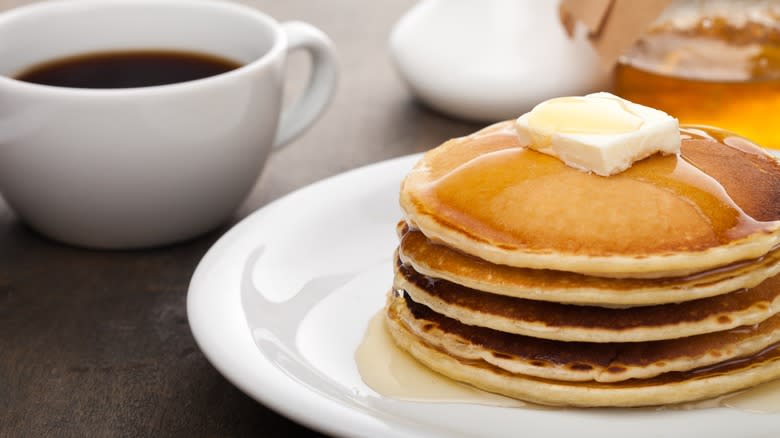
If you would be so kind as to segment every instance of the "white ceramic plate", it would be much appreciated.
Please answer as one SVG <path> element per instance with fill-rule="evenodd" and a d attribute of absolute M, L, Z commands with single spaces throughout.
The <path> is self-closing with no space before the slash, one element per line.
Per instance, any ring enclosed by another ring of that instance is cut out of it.
<path fill-rule="evenodd" d="M 682 436 L 775 438 L 780 436 L 780 415 L 749 413 L 725 408 L 690 410 L 571 409 L 531 410 L 474 405 L 407 402 L 382 397 L 363 384 L 352 357 L 370 318 L 380 309 L 392 278 L 391 257 L 396 241 L 394 226 L 400 215 L 397 200 L 399 182 L 418 157 L 406 157 L 362 168 L 319 182 L 285 197 L 252 214 L 221 238 L 204 257 L 192 278 L 188 298 L 188 317 L 195 339 L 211 363 L 236 386 L 266 406 L 307 426 L 333 435 L 351 437 L 515 437 L 519 436 L 572 437 L 678 437 Z"/>

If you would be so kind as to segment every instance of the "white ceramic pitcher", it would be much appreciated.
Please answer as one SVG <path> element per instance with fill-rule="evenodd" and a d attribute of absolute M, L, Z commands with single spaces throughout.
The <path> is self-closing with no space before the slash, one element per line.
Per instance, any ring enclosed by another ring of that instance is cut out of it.
<path fill-rule="evenodd" d="M 558 19 L 558 0 L 423 0 L 406 13 L 396 25 L 390 38 L 391 55 L 398 71 L 414 94 L 433 108 L 449 115 L 483 122 L 502 120 L 517 117 L 541 101 L 561 95 L 579 95 L 608 88 L 610 73 L 600 66 L 598 57 L 587 41 L 584 28 L 578 28 L 574 39 L 569 39 Z"/>

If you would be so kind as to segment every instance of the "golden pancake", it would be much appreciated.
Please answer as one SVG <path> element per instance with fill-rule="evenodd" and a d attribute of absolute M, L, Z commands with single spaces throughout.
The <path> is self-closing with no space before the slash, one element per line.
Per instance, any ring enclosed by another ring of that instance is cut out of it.
<path fill-rule="evenodd" d="M 659 279 L 606 278 L 559 271 L 519 268 L 493 264 L 442 245 L 432 243 L 420 231 L 410 231 L 403 222 L 398 229 L 401 239 L 398 254 L 403 262 L 412 266 L 414 270 L 427 276 L 444 279 L 474 289 L 513 297 L 562 303 L 595 305 L 609 307 L 621 307 L 672 303 L 709 297 L 756 286 L 768 278 L 780 274 L 780 248 L 756 260 L 744 261 L 709 271 L 688 276 Z"/>
<path fill-rule="evenodd" d="M 388 329 L 396 344 L 428 367 L 455 380 L 470 384 L 484 390 L 539 404 L 563 406 L 592 407 L 629 407 L 681 403 L 711 398 L 745 389 L 780 377 L 780 349 L 777 344 L 753 356 L 740 360 L 734 360 L 719 366 L 688 372 L 671 372 L 649 379 L 633 379 L 622 382 L 603 383 L 593 382 L 569 382 L 535 377 L 506 371 L 481 360 L 463 360 L 449 355 L 420 340 L 396 319 L 391 316 L 386 320 Z"/>
<path fill-rule="evenodd" d="M 394 289 L 407 292 L 414 301 L 423 304 L 438 313 L 468 325 L 485 327 L 503 332 L 554 340 L 592 342 L 642 342 L 678 338 L 721 331 L 741 326 L 757 324 L 780 312 L 780 275 L 770 278 L 754 288 L 683 303 L 636 307 L 621 309 L 563 304 L 515 298 L 478 291 L 443 280 L 420 275 L 410 267 L 397 263 Z"/>
<path fill-rule="evenodd" d="M 482 361 L 508 372 L 549 379 L 568 381 L 621 382 L 633 379 L 648 379 L 665 373 L 688 371 L 755 354 L 780 341 L 780 316 L 776 316 L 754 326 L 736 328 L 727 331 L 671 340 L 637 343 L 612 343 L 560 342 L 501 332 L 486 328 L 466 325 L 437 313 L 405 296 L 391 294 L 387 316 L 405 327 L 408 333 L 433 348 L 463 361 Z"/>
<path fill-rule="evenodd" d="M 466 137 L 451 140 L 426 153 L 402 183 L 400 201 L 408 222 L 432 240 L 493 263 L 525 268 L 548 269 L 611 277 L 663 277 L 682 276 L 765 255 L 780 244 L 780 162 L 748 141 L 716 130 L 682 129 L 681 155 L 655 155 L 638 162 L 620 174 L 604 177 L 570 168 L 556 158 L 519 146 L 512 122 L 503 122 Z"/>

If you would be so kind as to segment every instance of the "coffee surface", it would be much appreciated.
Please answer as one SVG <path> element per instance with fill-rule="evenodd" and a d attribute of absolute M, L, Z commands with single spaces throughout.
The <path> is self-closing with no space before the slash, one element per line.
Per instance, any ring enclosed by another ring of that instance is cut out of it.
<path fill-rule="evenodd" d="M 159 50 L 136 50 L 126 51 L 91 53 L 56 59 L 33 66 L 14 76 L 19 80 L 32 83 L 63 87 L 101 89 L 146 87 L 178 83 L 200 79 L 231 71 L 242 65 L 237 62 L 217 56 L 203 53 Z"/>

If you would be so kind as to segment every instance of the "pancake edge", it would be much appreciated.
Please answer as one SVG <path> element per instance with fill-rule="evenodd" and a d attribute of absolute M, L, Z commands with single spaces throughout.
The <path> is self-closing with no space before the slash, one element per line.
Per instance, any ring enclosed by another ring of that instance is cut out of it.
<path fill-rule="evenodd" d="M 394 288 L 406 291 L 415 302 L 425 305 L 438 313 L 466 324 L 484 327 L 503 332 L 551 340 L 602 343 L 623 342 L 645 342 L 692 336 L 727 330 L 741 326 L 757 324 L 775 315 L 780 312 L 780 293 L 764 308 L 753 303 L 740 310 L 730 313 L 714 313 L 698 321 L 686 321 L 682 323 L 639 327 L 614 330 L 562 325 L 549 325 L 542 321 L 525 321 L 520 323 L 505 317 L 462 308 L 457 305 L 446 302 L 407 280 L 401 272 L 395 272 Z M 722 323 L 717 321 L 720 316 L 727 316 L 730 322 Z"/>
<path fill-rule="evenodd" d="M 580 386 L 571 383 L 536 379 L 509 373 L 489 364 L 470 365 L 426 345 L 401 325 L 389 318 L 385 318 L 386 326 L 396 345 L 427 367 L 454 380 L 465 383 L 486 391 L 541 405 L 583 407 L 636 407 L 675 404 L 704 400 L 728 394 L 779 378 L 780 374 L 780 358 L 776 358 L 765 363 L 741 368 L 729 374 L 722 374 L 659 385 L 652 385 L 624 388 L 609 387 L 608 383 L 601 386 Z"/>

